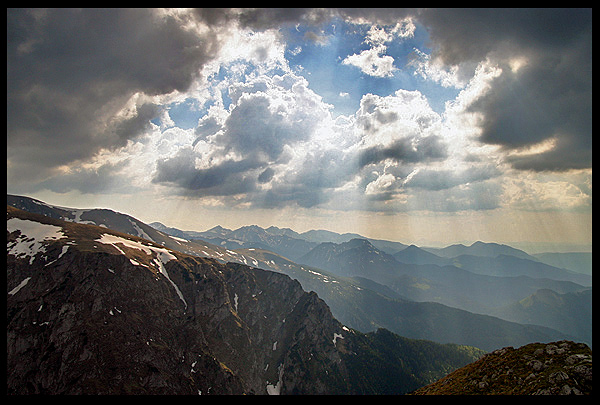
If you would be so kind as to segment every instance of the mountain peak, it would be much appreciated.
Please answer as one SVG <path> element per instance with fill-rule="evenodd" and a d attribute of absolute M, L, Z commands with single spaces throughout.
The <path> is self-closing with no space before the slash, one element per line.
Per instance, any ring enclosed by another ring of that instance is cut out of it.
<path fill-rule="evenodd" d="M 288 236 L 296 238 L 302 238 L 300 234 L 290 228 L 280 228 L 275 226 L 271 226 L 265 230 L 268 232 L 274 235 Z"/>
<path fill-rule="evenodd" d="M 435 255 L 435 254 L 427 251 L 413 244 L 401 250 L 394 254 L 393 257 L 400 262 L 410 264 L 431 264 L 440 265 L 440 266 L 449 264 L 449 259 Z"/>
<path fill-rule="evenodd" d="M 344 248 L 369 248 L 376 249 L 371 242 L 366 239 L 362 238 L 354 238 L 346 242 L 345 242 L 339 245 L 346 247 Z"/>
<path fill-rule="evenodd" d="M 231 231 L 231 229 L 225 228 L 219 225 L 217 225 L 207 231 L 210 232 L 216 232 Z"/>

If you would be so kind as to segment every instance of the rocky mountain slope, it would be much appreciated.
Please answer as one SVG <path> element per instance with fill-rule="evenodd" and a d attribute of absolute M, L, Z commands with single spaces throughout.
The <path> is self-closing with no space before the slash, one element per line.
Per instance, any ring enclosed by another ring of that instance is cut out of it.
<path fill-rule="evenodd" d="M 546 344 L 532 343 L 516 349 L 509 347 L 497 350 L 484 356 L 477 361 L 455 371 L 434 383 L 416 390 L 413 394 L 420 395 L 492 395 L 547 395 L 592 394 L 592 350 L 584 344 L 570 341 L 561 341 Z"/>
<path fill-rule="evenodd" d="M 407 393 L 477 358 L 483 353 L 474 348 L 417 341 L 400 337 L 387 331 L 364 334 L 345 326 L 333 317 L 329 308 L 314 292 L 306 293 L 298 282 L 283 274 L 189 255 L 166 247 L 153 241 L 94 225 L 74 223 L 27 212 L 7 206 L 7 371 L 7 393 L 15 394 L 341 394 Z"/>

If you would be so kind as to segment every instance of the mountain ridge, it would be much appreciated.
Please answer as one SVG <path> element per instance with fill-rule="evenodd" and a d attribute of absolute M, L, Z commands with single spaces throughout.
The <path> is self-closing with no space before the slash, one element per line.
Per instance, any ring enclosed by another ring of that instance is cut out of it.
<path fill-rule="evenodd" d="M 326 304 L 313 292 L 305 292 L 297 282 L 286 275 L 233 263 L 225 264 L 168 249 L 154 242 L 94 225 L 67 222 L 7 206 L 7 366 L 11 371 L 7 383 L 8 393 L 82 394 L 189 394 L 208 393 L 212 394 L 405 393 L 462 364 L 467 364 L 482 352 L 476 349 L 428 343 L 445 360 L 428 366 L 424 359 L 410 358 L 423 365 L 408 372 L 397 366 L 391 369 L 374 344 L 380 335 L 361 333 L 346 327 L 334 318 Z M 391 377 L 390 370 L 397 374 L 396 385 L 390 388 L 374 384 L 373 375 Z M 356 356 L 370 359 L 371 369 L 352 359 Z M 395 352 L 400 364 L 409 360 L 403 352 Z M 418 341 L 397 337 L 407 344 L 420 346 Z"/>
<path fill-rule="evenodd" d="M 588 320 L 584 317 L 577 317 L 579 323 L 576 328 L 564 328 L 564 324 L 555 318 L 538 316 L 530 318 L 518 317 L 507 309 L 512 304 L 533 294 L 541 288 L 550 288 L 562 293 L 581 291 L 592 288 L 572 281 L 589 280 L 586 276 L 561 269 L 555 268 L 539 262 L 532 262 L 532 269 L 511 265 L 504 270 L 500 269 L 487 272 L 461 265 L 411 264 L 398 262 L 397 257 L 378 250 L 371 244 L 362 243 L 363 250 L 356 244 L 352 245 L 348 242 L 342 244 L 322 243 L 298 260 L 302 263 L 324 269 L 334 274 L 345 277 L 364 277 L 388 287 L 404 298 L 420 302 L 435 302 L 479 314 L 498 316 L 502 319 L 513 321 L 520 319 L 522 323 L 539 325 L 561 330 L 565 333 L 578 332 L 576 339 L 581 339 L 591 345 L 591 330 L 584 325 L 591 322 L 591 312 Z M 501 264 L 506 255 L 500 255 L 495 258 L 462 255 L 455 259 L 471 258 L 476 262 Z M 579 305 L 586 308 L 591 306 L 591 295 L 580 300 Z M 509 263 L 526 263 L 526 259 L 511 257 Z M 514 311 L 519 311 L 513 305 Z"/>

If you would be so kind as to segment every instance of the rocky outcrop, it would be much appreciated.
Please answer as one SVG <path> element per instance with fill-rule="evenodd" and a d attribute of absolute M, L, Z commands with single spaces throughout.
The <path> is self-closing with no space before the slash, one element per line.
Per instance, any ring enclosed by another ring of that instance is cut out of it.
<path fill-rule="evenodd" d="M 586 344 L 569 341 L 560 341 L 546 344 L 538 343 L 529 344 L 517 349 L 508 347 L 494 351 L 484 356 L 479 360 L 455 371 L 434 383 L 416 390 L 413 394 L 422 395 L 474 394 L 556 395 L 592 395 L 592 351 Z"/>

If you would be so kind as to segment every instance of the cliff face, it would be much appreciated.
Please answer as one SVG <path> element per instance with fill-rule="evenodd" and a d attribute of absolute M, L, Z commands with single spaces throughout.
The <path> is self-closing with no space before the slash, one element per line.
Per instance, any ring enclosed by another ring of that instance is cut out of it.
<path fill-rule="evenodd" d="M 510 347 L 497 350 L 484 356 L 479 360 L 455 371 L 436 382 L 415 391 L 416 395 L 483 394 L 547 395 L 592 394 L 592 351 L 586 344 L 569 341 L 561 341 L 546 344 L 538 343 L 529 344 L 517 349 Z"/>

